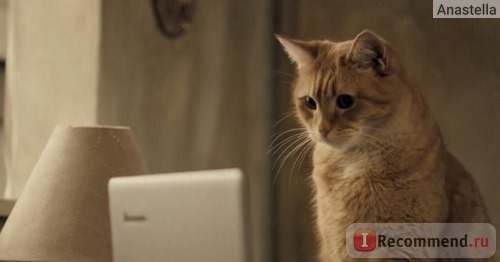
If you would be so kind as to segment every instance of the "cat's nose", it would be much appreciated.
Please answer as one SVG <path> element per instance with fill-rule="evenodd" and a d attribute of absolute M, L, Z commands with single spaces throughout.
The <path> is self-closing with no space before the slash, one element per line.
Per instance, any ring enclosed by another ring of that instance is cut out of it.
<path fill-rule="evenodd" d="M 319 124 L 318 128 L 318 132 L 325 137 L 326 137 L 329 132 L 330 132 L 331 128 L 331 124 L 325 121 L 323 121 Z"/>
<path fill-rule="evenodd" d="M 320 127 L 318 130 L 321 135 L 325 137 L 327 136 L 330 131 L 330 128 L 324 127 Z"/>

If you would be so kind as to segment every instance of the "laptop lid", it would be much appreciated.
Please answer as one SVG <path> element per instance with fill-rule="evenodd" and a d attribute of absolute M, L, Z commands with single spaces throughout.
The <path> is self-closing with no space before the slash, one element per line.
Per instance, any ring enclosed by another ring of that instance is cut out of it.
<path fill-rule="evenodd" d="M 225 261 L 240 262 L 248 261 L 247 257 L 244 215 L 244 200 L 243 193 L 242 172 L 237 169 L 216 170 L 111 178 L 108 187 L 114 261 L 124 262 L 129 261 L 195 261 L 218 262 Z"/>

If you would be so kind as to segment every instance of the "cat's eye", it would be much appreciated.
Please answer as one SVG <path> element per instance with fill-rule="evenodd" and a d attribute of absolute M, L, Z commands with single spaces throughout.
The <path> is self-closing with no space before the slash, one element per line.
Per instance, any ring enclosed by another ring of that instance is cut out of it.
<path fill-rule="evenodd" d="M 343 94 L 338 96 L 337 95 L 336 103 L 338 108 L 343 109 L 347 109 L 353 106 L 354 104 L 354 97 L 353 97 L 349 95 Z"/>
<path fill-rule="evenodd" d="M 311 97 L 307 96 L 306 95 L 304 102 L 307 108 L 312 109 L 310 110 L 315 110 L 317 107 L 316 101 Z"/>

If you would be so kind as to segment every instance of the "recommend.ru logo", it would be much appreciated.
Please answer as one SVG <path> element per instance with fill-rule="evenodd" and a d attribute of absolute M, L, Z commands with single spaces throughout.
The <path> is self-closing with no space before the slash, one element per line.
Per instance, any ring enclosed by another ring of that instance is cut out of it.
<path fill-rule="evenodd" d="M 358 258 L 487 258 L 493 256 L 496 250 L 496 230 L 491 224 L 483 223 L 356 223 L 349 226 L 346 232 L 346 248 L 347 252 L 351 257 Z"/>
<path fill-rule="evenodd" d="M 377 244 L 376 243 L 376 234 L 374 231 L 367 229 L 360 229 L 355 231 L 354 236 L 353 244 L 355 249 L 358 251 L 370 251 L 374 250 Z"/>

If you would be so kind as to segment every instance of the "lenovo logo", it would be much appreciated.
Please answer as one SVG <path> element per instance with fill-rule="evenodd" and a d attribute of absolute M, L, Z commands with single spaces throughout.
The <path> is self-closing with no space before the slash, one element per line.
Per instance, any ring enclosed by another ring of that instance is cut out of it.
<path fill-rule="evenodd" d="M 123 213 L 123 221 L 126 222 L 142 222 L 146 221 L 146 216 L 142 215 L 132 215 L 125 213 Z"/>

